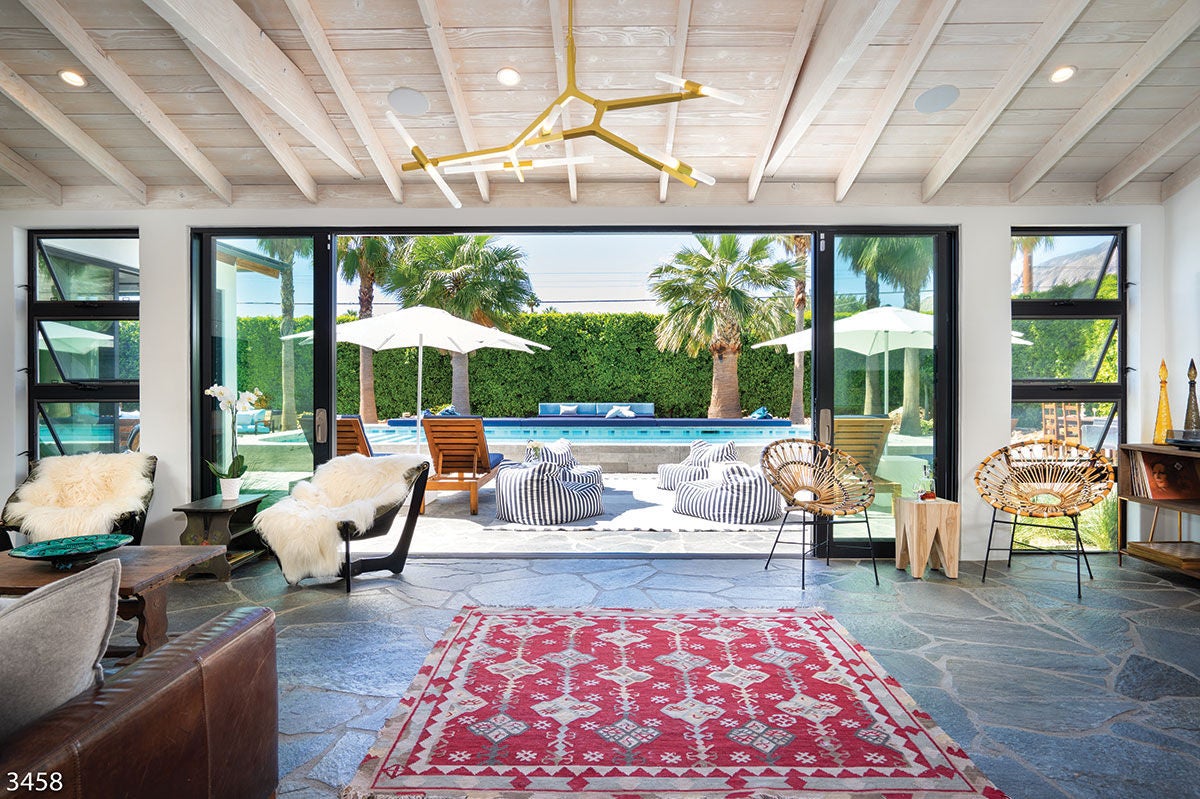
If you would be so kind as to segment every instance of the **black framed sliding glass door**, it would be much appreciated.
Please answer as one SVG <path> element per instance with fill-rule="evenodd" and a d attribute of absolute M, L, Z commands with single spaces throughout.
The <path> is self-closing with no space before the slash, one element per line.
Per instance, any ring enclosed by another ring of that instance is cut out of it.
<path fill-rule="evenodd" d="M 957 500 L 956 359 L 955 277 L 953 268 L 955 233 L 948 229 L 864 228 L 817 231 L 813 296 L 813 415 L 815 436 L 851 454 L 865 466 L 875 480 L 876 500 L 869 510 L 877 556 L 894 555 L 895 533 L 892 511 L 895 496 L 912 496 L 915 484 L 928 473 L 941 497 Z M 854 549 L 838 550 L 837 542 L 855 543 L 866 539 L 866 527 L 855 525 L 838 528 L 833 556 L 856 554 Z"/>
<path fill-rule="evenodd" d="M 198 497 L 215 493 L 215 479 L 202 461 L 228 464 L 235 450 L 247 460 L 242 492 L 267 493 L 262 508 L 285 495 L 296 482 L 311 475 L 316 465 L 330 458 L 333 399 L 333 346 L 334 280 L 328 233 L 207 231 L 195 234 L 194 254 L 197 270 L 194 367 L 195 376 L 193 494 Z M 230 415 L 221 411 L 216 400 L 201 393 L 214 383 L 242 391 L 258 390 L 263 397 L 252 408 L 239 411 L 231 424 Z"/>

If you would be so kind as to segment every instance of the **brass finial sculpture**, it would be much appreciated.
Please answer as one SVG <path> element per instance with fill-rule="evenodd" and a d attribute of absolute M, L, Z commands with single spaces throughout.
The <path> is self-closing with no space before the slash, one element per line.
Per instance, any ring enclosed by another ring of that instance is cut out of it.
<path fill-rule="evenodd" d="M 1196 385 L 1197 371 L 1194 359 L 1192 359 L 1189 364 L 1187 375 L 1189 380 L 1189 392 L 1186 410 L 1184 428 L 1187 430 L 1196 430 L 1200 429 L 1200 407 L 1197 402 Z"/>
<path fill-rule="evenodd" d="M 1153 439 L 1154 444 L 1165 444 L 1167 433 L 1172 427 L 1167 388 L 1168 371 L 1164 359 L 1160 365 L 1159 373 L 1160 383 L 1160 391 L 1157 414 Z"/>

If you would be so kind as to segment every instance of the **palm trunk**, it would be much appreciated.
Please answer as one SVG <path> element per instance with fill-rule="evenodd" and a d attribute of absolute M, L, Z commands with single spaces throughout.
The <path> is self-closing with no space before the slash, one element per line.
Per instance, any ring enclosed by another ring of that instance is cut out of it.
<path fill-rule="evenodd" d="M 296 428 L 297 422 L 295 399 L 295 341 L 290 339 L 282 341 L 281 364 L 281 394 L 280 398 L 281 418 L 280 422 L 282 430 L 292 430 Z M 295 332 L 294 311 L 294 275 L 291 266 L 280 272 L 281 315 L 280 338 L 284 339 Z"/>
<path fill-rule="evenodd" d="M 919 349 L 905 348 L 904 353 L 902 412 L 900 432 L 909 435 L 920 435 L 920 373 L 921 361 Z M 904 289 L 905 309 L 920 311 L 920 285 L 906 285 Z"/>
<path fill-rule="evenodd" d="M 360 347 L 359 354 L 359 378 L 360 390 L 359 413 L 364 423 L 379 423 L 375 395 L 374 360 L 374 351 L 366 347 Z"/>
<path fill-rule="evenodd" d="M 452 352 L 451 357 L 452 381 L 452 392 L 451 401 L 455 408 L 460 414 L 467 415 L 471 414 L 469 394 L 469 359 L 467 354 Z"/>
<path fill-rule="evenodd" d="M 794 354 L 793 373 L 793 383 L 789 418 L 793 423 L 800 424 L 806 420 L 805 407 L 804 378 L 804 356 L 801 351 Z M 794 292 L 795 318 L 795 332 L 803 331 L 803 316 L 807 302 L 805 285 L 803 279 L 796 279 Z"/>
<path fill-rule="evenodd" d="M 904 353 L 903 401 L 900 432 L 907 435 L 920 435 L 921 431 L 919 407 L 920 401 L 920 351 L 914 348 L 905 348 Z"/>
<path fill-rule="evenodd" d="M 1033 246 L 1023 246 L 1022 289 L 1022 293 L 1027 295 L 1032 293 L 1033 289 Z"/>
<path fill-rule="evenodd" d="M 726 351 L 722 357 L 713 355 L 713 372 L 710 405 L 708 411 L 708 418 L 738 418 L 742 416 L 740 401 L 740 393 L 737 369 L 738 353 Z"/>
<path fill-rule="evenodd" d="M 374 364 L 374 351 L 365 347 L 360 347 L 359 360 L 359 413 L 364 423 L 378 423 L 378 416 L 375 393 Z M 371 318 L 373 311 L 374 273 L 364 271 L 359 274 L 359 319 Z"/>
<path fill-rule="evenodd" d="M 882 382 L 881 378 L 882 368 L 881 356 L 877 354 L 865 356 L 864 414 L 869 415 L 877 415 L 883 413 L 882 406 Z"/>

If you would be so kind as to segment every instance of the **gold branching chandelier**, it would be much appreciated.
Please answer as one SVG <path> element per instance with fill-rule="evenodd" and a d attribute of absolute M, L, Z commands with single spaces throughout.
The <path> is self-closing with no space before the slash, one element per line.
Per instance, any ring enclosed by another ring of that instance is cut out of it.
<path fill-rule="evenodd" d="M 414 160 L 401 165 L 403 171 L 424 170 L 456 209 L 462 204 L 441 175 L 442 168 L 446 174 L 469 173 L 501 170 L 513 172 L 523 183 L 525 170 L 539 168 L 592 162 L 591 156 L 560 158 L 521 157 L 520 150 L 540 145 L 590 136 L 595 137 L 694 188 L 699 181 L 712 186 L 715 178 L 665 153 L 635 144 L 605 128 L 601 121 L 607 111 L 673 103 L 710 96 L 740 106 L 744 100 L 739 96 L 672 75 L 657 72 L 655 78 L 677 87 L 681 91 L 610 100 L 602 100 L 581 91 L 576 84 L 576 50 L 573 32 L 573 0 L 568 0 L 568 17 L 566 39 L 566 89 L 508 144 L 434 157 L 427 156 L 404 127 L 394 112 L 390 110 L 385 113 L 409 149 Z M 564 108 L 571 101 L 591 106 L 595 114 L 588 124 L 554 131 Z"/>

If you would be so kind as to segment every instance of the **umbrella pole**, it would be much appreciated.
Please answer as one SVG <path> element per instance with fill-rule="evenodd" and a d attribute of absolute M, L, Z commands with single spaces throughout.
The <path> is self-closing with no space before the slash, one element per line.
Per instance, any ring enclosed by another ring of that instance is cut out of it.
<path fill-rule="evenodd" d="M 417 398 L 416 443 L 416 451 L 419 455 L 421 448 L 421 440 L 423 407 L 422 402 L 423 360 L 423 334 L 419 334 L 418 339 L 418 366 L 417 387 L 416 394 Z"/>

